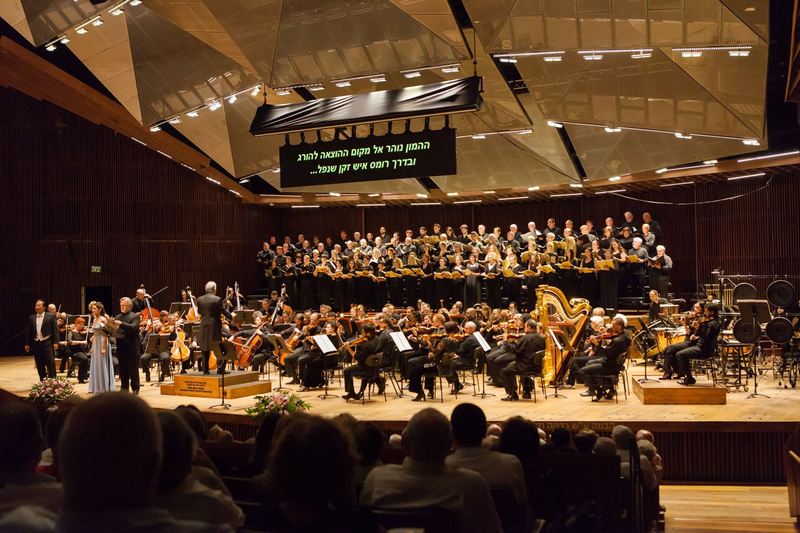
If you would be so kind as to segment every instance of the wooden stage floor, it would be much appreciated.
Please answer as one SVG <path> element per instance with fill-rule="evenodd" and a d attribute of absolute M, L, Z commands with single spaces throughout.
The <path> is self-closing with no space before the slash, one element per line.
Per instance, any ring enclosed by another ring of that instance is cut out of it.
<path fill-rule="evenodd" d="M 312 413 L 325 416 L 349 413 L 359 419 L 381 422 L 405 422 L 422 407 L 433 407 L 449 415 L 456 403 L 471 402 L 481 405 L 490 421 L 502 421 L 514 415 L 522 415 L 546 426 L 558 424 L 577 429 L 588 423 L 598 429 L 609 428 L 618 423 L 629 423 L 638 427 L 658 426 L 663 430 L 677 430 L 691 424 L 697 429 L 713 430 L 718 427 L 751 423 L 761 423 L 787 430 L 800 420 L 800 389 L 783 389 L 768 375 L 760 378 L 758 391 L 769 396 L 748 399 L 749 392 L 732 392 L 727 395 L 727 405 L 644 405 L 630 391 L 626 401 L 621 390 L 619 403 L 607 400 L 595 403 L 579 395 L 583 387 L 559 392 L 567 397 L 543 399 L 540 392 L 538 401 L 502 402 L 503 389 L 489 386 L 485 390 L 497 396 L 483 399 L 472 396 L 470 387 L 465 388 L 457 400 L 445 392 L 445 401 L 412 402 L 410 396 L 397 398 L 387 383 L 387 403 L 381 397 L 375 396 L 363 406 L 360 402 L 346 402 L 340 398 L 321 399 L 316 396 L 322 392 L 317 390 L 298 394 L 310 403 Z M 24 396 L 37 378 L 32 357 L 0 357 L 0 388 Z M 222 414 L 210 408 L 220 400 L 161 395 L 159 387 L 142 382 L 141 397 L 155 408 L 173 408 L 181 404 L 192 403 L 202 410 Z M 244 410 L 254 404 L 252 396 L 228 401 L 233 405 L 227 416 L 246 416 Z M 329 393 L 341 396 L 344 392 L 341 384 L 334 381 Z M 630 380 L 641 376 L 643 369 L 630 366 Z M 79 394 L 87 394 L 87 385 L 79 385 L 76 380 L 72 380 Z M 277 378 L 272 385 L 277 387 Z"/>

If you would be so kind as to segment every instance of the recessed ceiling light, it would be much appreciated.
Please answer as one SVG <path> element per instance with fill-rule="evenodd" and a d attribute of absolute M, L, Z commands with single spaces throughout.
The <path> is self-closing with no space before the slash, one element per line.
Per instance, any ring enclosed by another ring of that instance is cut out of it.
<path fill-rule="evenodd" d="M 619 181 L 621 180 L 621 176 L 614 176 L 609 178 L 608 177 L 608 181 L 614 182 Z"/>
<path fill-rule="evenodd" d="M 221 183 L 221 182 L 215 179 L 208 176 L 206 176 L 206 180 L 207 180 L 217 185 L 220 185 Z"/>
<path fill-rule="evenodd" d="M 458 65 L 449 65 L 441 68 L 441 72 L 444 73 L 456 73 L 460 72 L 460 66 Z"/>
<path fill-rule="evenodd" d="M 607 133 L 618 133 L 622 131 L 623 130 L 619 127 L 613 127 L 607 126 L 609 127 L 605 127 L 604 130 Z"/>
<path fill-rule="evenodd" d="M 237 100 L 238 99 L 236 95 L 234 95 L 236 94 L 232 95 L 228 98 L 228 102 L 231 104 L 234 104 Z"/>
<path fill-rule="evenodd" d="M 369 196 L 367 197 L 379 197 L 380 195 L 380 193 L 372 193 L 367 195 Z"/>
<path fill-rule="evenodd" d="M 255 86 L 251 91 L 251 96 L 258 96 L 260 93 L 260 88 L 259 86 Z"/>
<path fill-rule="evenodd" d="M 161 128 L 157 125 L 153 125 L 155 126 L 152 126 L 148 129 L 152 132 L 156 132 L 161 131 Z"/>
<path fill-rule="evenodd" d="M 730 57 L 746 57 L 750 55 L 750 51 L 748 50 L 731 50 L 728 52 Z"/>
<path fill-rule="evenodd" d="M 679 139 L 688 140 L 692 139 L 692 135 L 689 135 L 678 132 L 676 132 L 675 131 L 674 136 Z"/>
<path fill-rule="evenodd" d="M 515 197 L 506 197 L 500 198 L 497 200 L 502 201 L 503 201 L 524 200 L 530 198 L 527 196 L 519 196 Z"/>
<path fill-rule="evenodd" d="M 556 121 L 548 120 L 546 124 L 551 127 L 558 128 L 562 128 L 565 126 L 561 123 Z"/>
<path fill-rule="evenodd" d="M 62 36 L 59 40 L 60 43 L 65 45 L 69 43 L 70 41 L 70 39 L 65 35 L 66 36 Z"/>
<path fill-rule="evenodd" d="M 744 145 L 755 146 L 760 146 L 760 143 L 758 139 L 743 139 L 742 142 Z"/>
<path fill-rule="evenodd" d="M 702 51 L 682 51 L 681 54 L 683 58 L 697 58 L 702 56 Z"/>
<path fill-rule="evenodd" d="M 447 196 L 451 197 L 456 196 L 460 195 L 459 194 L 458 192 L 449 192 L 448 191 Z"/>
<path fill-rule="evenodd" d="M 387 204 L 383 203 L 372 203 L 370 204 L 356 204 L 356 207 L 361 207 L 365 208 L 374 207 L 383 207 Z"/>
<path fill-rule="evenodd" d="M 540 186 L 531 186 L 526 189 L 529 191 L 536 191 L 540 190 Z"/>
<path fill-rule="evenodd" d="M 774 154 L 770 154 L 740 159 L 737 160 L 738 163 L 767 159 L 783 157 L 787 156 L 800 154 L 800 150 L 794 150 L 792 151 Z"/>
<path fill-rule="evenodd" d="M 85 27 L 81 27 L 76 30 L 76 34 L 83 35 L 88 33 L 88 31 Z"/>
<path fill-rule="evenodd" d="M 208 107 L 210 111 L 215 111 L 221 107 L 222 107 L 222 104 L 218 101 L 213 101 Z"/>
<path fill-rule="evenodd" d="M 306 87 L 309 88 L 307 89 L 313 92 L 316 92 L 324 90 L 324 86 L 322 85 L 314 85 Z"/>
<path fill-rule="evenodd" d="M 318 208 L 321 206 L 317 205 L 292 205 L 291 208 L 300 208 L 298 209 L 307 208 Z"/>
<path fill-rule="evenodd" d="M 120 8 L 115 8 L 117 9 L 113 9 L 110 13 L 114 16 L 118 16 L 122 14 L 123 14 L 123 10 Z"/>
<path fill-rule="evenodd" d="M 428 194 L 418 193 L 415 195 L 420 198 L 428 198 Z"/>
<path fill-rule="evenodd" d="M 630 56 L 633 59 L 641 59 L 648 58 L 652 57 L 652 52 L 642 51 L 635 53 Z"/>
<path fill-rule="evenodd" d="M 664 173 L 668 171 L 668 168 L 664 167 L 665 168 L 661 168 L 655 171 L 655 173 L 660 174 Z"/>
<path fill-rule="evenodd" d="M 481 140 L 486 138 L 487 137 L 483 134 L 473 134 L 471 137 L 472 139 Z"/>
<path fill-rule="evenodd" d="M 171 124 L 179 124 L 181 123 L 181 119 L 178 117 L 174 117 L 168 121 L 170 125 Z"/>
<path fill-rule="evenodd" d="M 505 63 L 514 64 L 518 62 L 519 61 L 515 58 L 509 57 L 503 57 L 499 59 L 500 62 Z"/>
<path fill-rule="evenodd" d="M 329 195 L 333 197 L 340 197 L 341 195 L 341 193 L 335 192 L 329 192 Z"/>
<path fill-rule="evenodd" d="M 291 90 L 286 88 L 284 88 L 276 90 L 276 95 L 279 96 L 287 96 L 291 94 Z"/>
<path fill-rule="evenodd" d="M 596 61 L 601 60 L 603 59 L 603 55 L 599 54 L 585 54 L 587 55 L 582 55 L 583 59 L 589 61 Z"/>
<path fill-rule="evenodd" d="M 130 5 L 133 6 L 137 6 L 141 4 L 142 3 L 141 0 L 131 0 Z"/>
<path fill-rule="evenodd" d="M 92 25 L 96 27 L 103 25 L 103 23 L 102 19 L 98 18 L 97 18 L 91 22 Z"/>
<path fill-rule="evenodd" d="M 492 194 L 496 194 L 496 191 L 492 190 L 487 190 L 482 192 L 484 193 L 482 194 L 486 194 L 488 195 Z"/>
<path fill-rule="evenodd" d="M 563 193 L 551 194 L 550 196 L 551 198 L 566 197 L 570 197 L 581 196 L 584 194 L 579 192 L 577 193 Z"/>
<path fill-rule="evenodd" d="M 412 72 L 408 72 L 404 73 L 404 77 L 409 78 L 416 78 L 421 77 L 421 73 L 418 71 L 410 71 Z"/>
<path fill-rule="evenodd" d="M 55 51 L 57 47 L 56 46 L 54 43 L 51 43 L 47 45 L 45 49 L 50 52 Z"/>
<path fill-rule="evenodd" d="M 454 201 L 453 203 L 454 205 L 469 204 L 482 203 L 482 199 L 476 199 L 472 200 L 466 200 Z"/>
<path fill-rule="evenodd" d="M 716 165 L 718 162 L 718 160 L 714 159 L 712 160 L 706 160 L 702 162 L 704 163 L 702 164 L 711 166 L 712 165 Z"/>
<path fill-rule="evenodd" d="M 581 188 L 584 186 L 581 184 L 576 183 L 572 183 L 568 185 L 570 186 L 568 187 L 573 188 Z"/>
<path fill-rule="evenodd" d="M 759 173 L 755 173 L 743 175 L 729 177 L 728 176 L 727 181 L 733 181 L 751 178 L 762 177 L 766 175 L 765 171 Z"/>
<path fill-rule="evenodd" d="M 335 83 L 335 86 L 341 88 L 349 87 L 351 86 L 351 82 L 349 81 L 339 81 Z"/>
<path fill-rule="evenodd" d="M 370 82 L 375 83 L 383 83 L 387 81 L 386 77 L 382 75 L 380 76 L 369 77 Z"/>
<path fill-rule="evenodd" d="M 414 206 L 430 206 L 441 205 L 441 202 L 418 202 L 416 203 L 412 203 L 409 205 Z"/>
<path fill-rule="evenodd" d="M 543 60 L 546 62 L 561 62 L 562 60 L 562 56 L 560 55 L 550 55 L 546 56 L 543 56 Z"/>

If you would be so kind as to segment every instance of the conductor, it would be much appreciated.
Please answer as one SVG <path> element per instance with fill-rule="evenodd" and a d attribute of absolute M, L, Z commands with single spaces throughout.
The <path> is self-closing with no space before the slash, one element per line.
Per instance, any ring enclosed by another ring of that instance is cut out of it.
<path fill-rule="evenodd" d="M 225 362 L 222 358 L 222 350 L 221 346 L 222 336 L 222 325 L 221 316 L 223 315 L 230 320 L 233 316 L 224 308 L 222 298 L 216 295 L 217 287 L 216 282 L 210 281 L 205 284 L 205 294 L 197 298 L 197 308 L 201 317 L 199 332 L 196 339 L 198 346 L 202 353 L 204 374 L 209 374 L 209 364 L 210 352 L 214 350 L 218 360 L 222 360 L 218 367 L 217 374 L 225 374 Z"/>

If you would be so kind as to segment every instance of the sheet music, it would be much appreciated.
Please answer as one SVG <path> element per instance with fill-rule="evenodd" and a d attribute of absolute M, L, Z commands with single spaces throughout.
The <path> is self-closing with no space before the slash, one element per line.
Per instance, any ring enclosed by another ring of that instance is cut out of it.
<path fill-rule="evenodd" d="M 324 354 L 334 353 L 338 351 L 337 350 L 327 335 L 323 334 L 318 335 L 313 335 L 312 337 L 315 342 L 322 352 Z"/>
<path fill-rule="evenodd" d="M 485 352 L 489 352 L 491 348 L 490 347 L 490 346 L 481 333 L 477 331 L 476 331 L 472 334 L 478 341 L 480 346 Z"/>
<path fill-rule="evenodd" d="M 403 332 L 398 331 L 396 332 L 391 332 L 390 335 L 395 344 L 400 352 L 411 351 L 412 347 L 405 336 Z"/>

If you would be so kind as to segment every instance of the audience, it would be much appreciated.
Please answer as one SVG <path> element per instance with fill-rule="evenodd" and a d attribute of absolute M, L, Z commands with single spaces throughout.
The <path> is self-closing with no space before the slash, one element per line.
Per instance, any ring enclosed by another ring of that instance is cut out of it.
<path fill-rule="evenodd" d="M 500 525 L 487 484 L 479 474 L 473 471 L 449 466 L 444 462 L 452 444 L 451 426 L 446 417 L 436 409 L 428 408 L 420 411 L 411 418 L 403 434 L 403 443 L 408 455 L 402 465 L 389 465 L 377 467 L 370 472 L 366 479 L 360 495 L 360 503 L 369 508 L 404 509 L 411 510 L 436 507 L 451 511 L 457 519 L 462 532 L 490 533 L 500 531 Z"/>
<path fill-rule="evenodd" d="M 506 421 L 497 447 L 497 451 L 516 456 L 524 469 L 529 469 L 533 467 L 538 459 L 541 441 L 539 431 L 534 423 L 519 416 L 515 416 Z"/>
<path fill-rule="evenodd" d="M 379 428 L 373 423 L 369 422 L 357 422 L 351 429 L 355 443 L 358 459 L 355 471 L 355 481 L 357 485 L 362 485 L 370 471 L 374 468 L 382 465 L 381 457 L 381 453 L 384 446 L 384 439 L 383 434 Z"/>
<path fill-rule="evenodd" d="M 78 396 L 72 396 L 59 403 L 55 409 L 49 411 L 49 416 L 47 420 L 45 433 L 46 449 L 42 452 L 42 456 L 37 467 L 37 472 L 50 475 L 57 478 L 58 477 L 57 462 L 57 443 L 61 432 L 68 416 L 72 409 L 84 400 Z"/>
<path fill-rule="evenodd" d="M 574 436 L 574 444 L 577 451 L 582 454 L 592 454 L 594 449 L 595 444 L 599 436 L 594 430 L 588 429 L 582 429 Z"/>
<path fill-rule="evenodd" d="M 630 474 L 630 443 L 636 441 L 632 431 L 629 427 L 622 425 L 618 425 L 612 428 L 612 436 L 617 448 L 617 453 L 621 458 L 621 476 L 629 480 Z M 645 489 L 649 491 L 656 489 L 658 485 L 654 470 L 649 460 L 645 456 L 640 454 L 640 468 Z"/>
<path fill-rule="evenodd" d="M 519 505 L 526 505 L 527 499 L 523 470 L 520 460 L 514 455 L 483 449 L 481 444 L 485 434 L 487 422 L 484 412 L 478 406 L 468 403 L 463 403 L 456 406 L 451 416 L 451 425 L 455 450 L 445 461 L 448 466 L 455 468 L 464 468 L 478 472 L 490 488 L 506 488 L 510 490 Z"/>
<path fill-rule="evenodd" d="M 552 431 L 550 442 L 543 447 L 541 451 L 555 453 L 575 453 L 576 449 L 572 445 L 572 435 L 570 431 L 561 427 L 557 427 Z"/>

